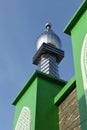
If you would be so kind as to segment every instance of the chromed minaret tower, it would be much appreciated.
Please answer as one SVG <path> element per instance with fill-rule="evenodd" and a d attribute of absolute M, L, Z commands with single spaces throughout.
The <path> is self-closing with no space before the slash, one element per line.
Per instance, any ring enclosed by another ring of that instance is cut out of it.
<path fill-rule="evenodd" d="M 39 70 L 44 73 L 51 75 L 55 77 L 59 77 L 58 69 L 58 65 L 60 61 L 61 61 L 64 56 L 64 51 L 61 50 L 61 43 L 60 39 L 54 32 L 51 28 L 51 24 L 49 23 L 47 23 L 45 27 L 46 27 L 44 32 L 41 34 L 37 40 L 37 51 L 34 57 L 33 58 L 33 64 L 38 65 Z"/>

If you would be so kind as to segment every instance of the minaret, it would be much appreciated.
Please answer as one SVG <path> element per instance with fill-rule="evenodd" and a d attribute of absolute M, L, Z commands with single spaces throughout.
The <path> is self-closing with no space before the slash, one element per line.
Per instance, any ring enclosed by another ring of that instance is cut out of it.
<path fill-rule="evenodd" d="M 61 43 L 60 39 L 54 32 L 51 28 L 51 24 L 49 23 L 47 23 L 46 26 L 45 31 L 41 34 L 37 40 L 37 51 L 33 59 L 33 64 L 38 65 L 39 70 L 44 73 L 51 75 L 55 77 L 59 77 L 58 69 L 58 65 L 60 61 L 61 61 L 64 56 L 64 51 L 61 50 Z"/>
<path fill-rule="evenodd" d="M 48 24 L 46 24 L 46 28 L 45 32 L 41 34 L 37 41 L 37 51 L 34 57 L 33 58 L 33 63 L 39 66 L 40 71 L 36 70 L 23 88 L 17 96 L 13 102 L 13 106 L 14 104 L 16 106 L 14 122 L 14 130 L 57 130 L 59 129 L 58 120 L 58 108 L 54 103 L 54 97 L 56 96 L 66 83 L 66 82 L 58 78 L 55 78 L 58 76 L 57 67 L 59 63 L 62 59 L 64 56 L 64 51 L 61 50 L 61 43 L 59 37 L 51 30 L 51 26 L 48 22 Z"/>

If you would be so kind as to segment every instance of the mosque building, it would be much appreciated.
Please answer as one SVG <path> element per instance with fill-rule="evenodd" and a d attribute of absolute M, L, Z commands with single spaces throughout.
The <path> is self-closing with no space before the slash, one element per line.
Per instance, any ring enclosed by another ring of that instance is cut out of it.
<path fill-rule="evenodd" d="M 37 49 L 36 53 L 33 58 L 33 64 L 37 65 L 39 69 L 35 71 L 27 83 L 17 96 L 13 102 L 13 105 L 15 105 L 16 109 L 15 108 L 14 126 L 13 130 L 87 130 L 87 0 L 84 0 L 79 8 L 64 30 L 65 33 L 71 36 L 72 41 L 73 55 L 74 62 L 75 74 L 71 79 L 71 80 L 67 82 L 61 79 L 61 78 L 58 71 L 58 66 L 63 59 L 64 57 L 64 52 L 62 49 L 62 44 L 60 39 L 57 34 L 53 31 L 50 23 L 47 23 L 45 27 L 45 31 L 38 37 L 37 42 Z"/>

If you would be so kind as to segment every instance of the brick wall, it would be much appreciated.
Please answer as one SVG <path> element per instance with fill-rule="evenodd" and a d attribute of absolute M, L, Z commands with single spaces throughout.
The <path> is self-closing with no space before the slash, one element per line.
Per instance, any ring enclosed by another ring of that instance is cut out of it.
<path fill-rule="evenodd" d="M 75 88 L 64 101 L 60 104 L 59 109 L 59 126 L 60 130 L 80 130 L 80 120 L 78 106 L 77 96 L 76 93 L 77 95 L 76 90 Z"/>

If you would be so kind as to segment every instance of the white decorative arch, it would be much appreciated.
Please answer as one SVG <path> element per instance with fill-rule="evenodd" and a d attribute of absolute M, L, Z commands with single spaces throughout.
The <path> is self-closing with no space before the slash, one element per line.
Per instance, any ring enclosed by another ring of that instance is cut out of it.
<path fill-rule="evenodd" d="M 31 130 L 31 113 L 29 108 L 27 107 L 23 107 L 21 111 L 16 125 L 15 130 Z"/>
<path fill-rule="evenodd" d="M 87 33 L 86 35 L 83 42 L 81 53 L 81 67 L 83 80 L 84 88 L 85 94 L 86 104 L 87 106 Z"/>

